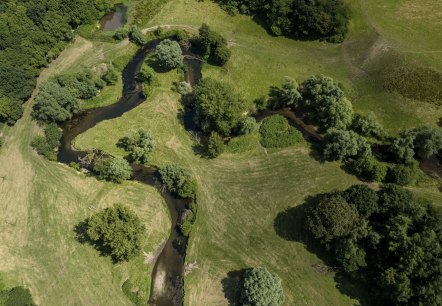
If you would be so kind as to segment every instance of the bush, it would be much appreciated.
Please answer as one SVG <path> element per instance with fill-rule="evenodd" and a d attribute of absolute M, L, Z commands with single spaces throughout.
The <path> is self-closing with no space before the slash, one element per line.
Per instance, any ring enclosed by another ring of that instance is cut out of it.
<path fill-rule="evenodd" d="M 256 110 L 261 111 L 267 109 L 269 102 L 269 100 L 265 97 L 261 97 L 257 99 L 254 102 L 256 109 Z"/>
<path fill-rule="evenodd" d="M 114 39 L 118 40 L 122 40 L 128 37 L 130 29 L 127 27 L 123 27 L 116 30 L 113 36 Z"/>
<path fill-rule="evenodd" d="M 257 124 L 256 119 L 252 117 L 247 117 L 247 118 L 240 122 L 239 129 L 239 133 L 243 135 L 249 134 L 256 130 Z"/>
<path fill-rule="evenodd" d="M 371 155 L 371 149 L 370 145 L 365 138 L 359 135 L 352 131 L 339 130 L 335 129 L 330 129 L 325 136 L 324 140 L 323 149 L 323 154 L 325 159 L 330 160 L 341 160 L 352 157 L 359 158 L 367 157 Z"/>
<path fill-rule="evenodd" d="M 215 132 L 212 132 L 208 140 L 207 149 L 207 155 L 212 158 L 215 158 L 219 156 L 224 152 L 225 148 L 224 140 L 223 139 L 220 135 Z"/>
<path fill-rule="evenodd" d="M 391 166 L 388 170 L 387 178 L 388 182 L 397 184 L 403 186 L 414 184 L 417 180 L 420 174 L 420 170 L 417 163 L 413 163 L 409 165 L 404 165 L 400 164 Z"/>
<path fill-rule="evenodd" d="M 295 127 L 291 126 L 286 118 L 280 115 L 274 115 L 264 119 L 260 127 L 259 131 L 261 135 L 261 143 L 263 147 L 270 148 L 282 148 L 286 147 L 291 146 L 302 141 L 303 137 L 301 132 L 296 129 Z"/>
<path fill-rule="evenodd" d="M 141 31 L 137 26 L 133 25 L 134 26 L 131 26 L 129 31 L 128 34 L 129 40 L 139 46 L 144 46 L 147 42 L 147 41 L 144 35 Z"/>
<path fill-rule="evenodd" d="M 118 72 L 112 64 L 108 64 L 110 65 L 107 65 L 107 70 L 105 74 L 104 74 L 102 78 L 106 83 L 108 85 L 115 85 L 119 78 L 119 74 Z"/>
<path fill-rule="evenodd" d="M 39 136 L 35 137 L 31 143 L 31 145 L 37 152 L 39 154 L 43 156 L 49 160 L 54 161 L 57 159 L 57 149 L 60 144 L 60 140 L 62 136 L 62 132 L 55 123 L 51 123 L 45 127 L 44 132 L 45 136 Z"/>
<path fill-rule="evenodd" d="M 356 132 L 362 136 L 369 137 L 373 137 L 380 138 L 384 135 L 384 131 L 382 126 L 377 122 L 374 112 L 369 112 L 367 115 L 355 114 L 352 124 L 351 128 Z"/>
<path fill-rule="evenodd" d="M 209 133 L 213 131 L 225 136 L 230 135 L 233 130 L 237 128 L 239 122 L 241 121 L 243 114 L 247 109 L 245 102 L 235 91 L 231 85 L 209 78 L 203 78 L 195 88 L 194 93 L 194 104 L 195 108 L 194 123 L 204 132 Z"/>
<path fill-rule="evenodd" d="M 23 105 L 22 107 L 21 101 L 17 101 L 11 98 L 6 97 L 2 97 L 0 93 L 0 122 L 4 122 L 8 124 L 9 125 L 14 125 L 17 120 L 22 117 L 23 111 Z"/>
<path fill-rule="evenodd" d="M 298 85 L 296 81 L 289 78 L 286 78 L 281 88 L 272 88 L 270 92 L 270 104 L 272 109 L 278 109 L 286 107 L 290 107 L 295 106 L 300 99 L 301 95 L 298 90 Z"/>
<path fill-rule="evenodd" d="M 60 145 L 60 141 L 63 135 L 63 133 L 56 123 L 51 123 L 46 126 L 44 130 L 45 138 L 49 146 L 53 148 L 58 148 Z"/>
<path fill-rule="evenodd" d="M 124 137 L 118 141 L 118 146 L 124 148 L 126 152 L 130 152 L 128 157 L 132 162 L 144 164 L 150 160 L 150 156 L 155 149 L 156 145 L 156 142 L 150 130 L 140 129 L 136 131 L 131 131 Z"/>
<path fill-rule="evenodd" d="M 175 89 L 180 95 L 185 96 L 186 96 L 192 93 L 192 86 L 188 83 L 186 81 L 182 81 L 174 84 L 175 85 Z"/>
<path fill-rule="evenodd" d="M 387 169 L 388 169 L 387 165 L 378 161 L 372 156 L 367 156 L 355 160 L 350 164 L 352 171 L 359 177 L 371 181 L 382 182 L 385 178 L 387 173 Z"/>
<path fill-rule="evenodd" d="M 158 78 L 154 69 L 149 66 L 145 63 L 143 63 L 141 67 L 140 71 L 137 75 L 137 77 L 136 77 L 138 81 L 142 82 L 151 86 L 154 86 L 158 84 Z"/>
<path fill-rule="evenodd" d="M 183 198 L 196 198 L 197 184 L 196 180 L 192 178 L 190 172 L 180 166 L 174 164 L 170 164 L 159 168 L 159 172 L 161 181 L 171 193 L 175 194 Z"/>
<path fill-rule="evenodd" d="M 199 35 L 198 40 L 201 50 L 203 56 L 211 62 L 217 65 L 222 66 L 227 63 L 231 56 L 231 52 L 227 45 L 227 41 L 219 34 L 210 29 L 207 24 L 203 24 L 199 30 Z"/>
<path fill-rule="evenodd" d="M 176 41 L 172 41 L 168 39 L 165 39 L 157 46 L 156 51 L 156 57 L 158 65 L 162 68 L 168 70 L 174 69 L 183 65 L 183 58 L 182 51 L 180 45 Z"/>
<path fill-rule="evenodd" d="M 136 214 L 128 208 L 120 204 L 116 204 L 111 207 L 105 209 L 86 220 L 86 230 L 87 238 L 101 250 L 105 255 L 110 255 L 115 262 L 128 261 L 141 253 L 143 237 L 145 233 L 145 228 Z"/>
<path fill-rule="evenodd" d="M 121 183 L 125 180 L 130 179 L 133 173 L 133 169 L 125 159 L 118 157 L 113 158 L 100 158 L 94 162 L 94 171 L 97 172 L 99 179 L 102 179 L 115 182 L 116 183 Z"/>
<path fill-rule="evenodd" d="M 278 306 L 283 304 L 285 298 L 282 287 L 281 280 L 277 274 L 271 274 L 266 268 L 258 267 L 246 271 L 243 282 L 241 292 L 241 303 L 246 306 L 263 305 L 267 305 Z"/>

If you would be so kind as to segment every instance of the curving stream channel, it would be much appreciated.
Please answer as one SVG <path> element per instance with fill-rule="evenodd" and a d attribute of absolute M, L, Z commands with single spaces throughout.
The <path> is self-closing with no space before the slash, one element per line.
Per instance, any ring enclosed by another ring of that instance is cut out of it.
<path fill-rule="evenodd" d="M 177 230 L 177 223 L 185 208 L 186 200 L 178 199 L 163 189 L 157 178 L 157 168 L 133 164 L 134 174 L 132 179 L 156 187 L 166 202 L 172 219 L 171 233 L 156 260 L 152 274 L 151 294 L 149 303 L 160 306 L 183 305 L 183 282 L 185 253 L 188 239 Z M 147 55 L 154 51 L 160 40 L 152 40 L 139 50 L 124 69 L 123 74 L 123 94 L 119 101 L 114 104 L 80 113 L 62 125 L 63 135 L 57 159 L 62 163 L 67 164 L 78 161 L 86 156 L 88 152 L 75 150 L 72 145 L 72 141 L 81 134 L 103 121 L 119 117 L 138 106 L 144 101 L 141 84 L 137 82 L 136 77 Z M 193 86 L 201 79 L 202 62 L 190 47 L 183 47 L 184 61 L 187 68 L 185 76 L 187 81 Z"/>

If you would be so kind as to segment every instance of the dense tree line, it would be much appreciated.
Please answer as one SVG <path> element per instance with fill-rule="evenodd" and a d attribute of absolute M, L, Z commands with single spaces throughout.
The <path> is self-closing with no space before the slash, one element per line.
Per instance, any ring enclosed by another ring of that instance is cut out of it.
<path fill-rule="evenodd" d="M 378 192 L 365 185 L 355 185 L 342 192 L 334 192 L 318 196 L 315 202 L 308 210 L 306 216 L 306 225 L 312 235 L 322 243 L 343 268 L 354 277 L 368 282 L 378 299 L 382 299 L 387 305 L 440 305 L 442 301 L 442 263 L 442 213 L 428 203 L 418 199 L 409 191 L 395 185 L 385 185 Z"/>
<path fill-rule="evenodd" d="M 269 30 L 275 35 L 281 35 L 292 36 L 301 39 L 310 39 L 314 40 L 319 39 L 331 42 L 342 42 L 347 34 L 350 15 L 349 9 L 343 0 L 273 0 L 269 1 L 249 0 L 214 0 L 217 2 L 230 13 L 235 14 L 239 12 L 245 14 L 258 15 L 266 24 Z"/>
<path fill-rule="evenodd" d="M 12 124 L 22 115 L 22 103 L 30 96 L 35 85 L 35 80 L 42 68 L 48 65 L 62 50 L 67 43 L 73 39 L 73 30 L 82 24 L 90 23 L 97 19 L 103 12 L 110 8 L 114 1 L 108 0 L 30 0 L 26 1 L 12 0 L 8 0 L 0 2 L 0 77 L 2 81 L 0 85 L 0 121 Z"/>

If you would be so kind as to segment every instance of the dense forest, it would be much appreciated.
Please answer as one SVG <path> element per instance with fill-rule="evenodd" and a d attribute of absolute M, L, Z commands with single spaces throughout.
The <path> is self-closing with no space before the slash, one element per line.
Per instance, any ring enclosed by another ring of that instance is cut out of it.
<path fill-rule="evenodd" d="M 2 81 L 0 85 L 0 121 L 13 125 L 22 115 L 22 104 L 31 94 L 35 86 L 36 78 L 39 74 L 40 70 L 57 57 L 67 43 L 74 38 L 73 30 L 83 24 L 91 23 L 110 8 L 111 0 L 7 0 L 0 2 L 0 77 Z"/>
<path fill-rule="evenodd" d="M 242 13 L 256 16 L 258 21 L 264 22 L 272 34 L 277 35 L 283 35 L 300 39 L 314 40 L 318 39 L 336 43 L 343 41 L 348 31 L 348 24 L 350 16 L 349 9 L 342 0 L 278 0 L 272 1 L 250 0 L 216 0 L 225 9 L 232 14 Z"/>

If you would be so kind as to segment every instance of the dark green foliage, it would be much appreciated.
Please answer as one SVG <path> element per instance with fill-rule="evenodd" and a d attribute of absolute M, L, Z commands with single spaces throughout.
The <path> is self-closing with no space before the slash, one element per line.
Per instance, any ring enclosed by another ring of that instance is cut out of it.
<path fill-rule="evenodd" d="M 378 211 L 378 197 L 377 192 L 365 185 L 353 185 L 343 192 L 343 196 L 349 204 L 351 204 L 355 206 L 360 216 L 364 218 L 368 218 L 374 213 Z"/>
<path fill-rule="evenodd" d="M 356 206 L 350 205 L 340 193 L 332 193 L 323 195 L 319 198 L 315 206 L 310 209 L 307 214 L 306 221 L 307 228 L 311 231 L 315 238 L 319 239 L 325 243 L 337 238 L 346 236 L 354 229 L 355 225 L 359 218 L 358 212 Z"/>
<path fill-rule="evenodd" d="M 440 262 L 442 254 L 442 214 L 432 206 L 413 197 L 412 193 L 396 185 L 387 185 L 383 186 L 376 197 L 376 192 L 363 185 L 355 185 L 343 192 L 343 197 L 356 206 L 360 213 L 361 221 L 353 220 L 351 231 L 341 229 L 344 224 L 348 208 L 337 193 L 322 195 L 317 203 L 308 211 L 307 218 L 308 228 L 314 236 L 326 244 L 328 250 L 332 252 L 338 263 L 348 272 L 358 272 L 351 275 L 366 282 L 373 290 L 373 299 L 381 304 L 392 305 L 438 305 L 442 303 L 442 266 Z M 330 201 L 323 201 L 332 197 L 338 199 L 339 205 Z"/>
<path fill-rule="evenodd" d="M 324 140 L 323 153 L 324 157 L 328 160 L 341 160 L 349 158 L 361 158 L 366 157 L 371 155 L 371 149 L 370 145 L 365 138 L 359 135 L 352 131 L 339 130 L 335 129 L 330 129 L 325 136 Z"/>
<path fill-rule="evenodd" d="M 195 87 L 194 94 L 194 99 L 195 113 L 194 120 L 197 126 L 203 131 L 207 133 L 214 131 L 226 136 L 230 135 L 232 132 L 238 125 L 242 118 L 242 113 L 247 110 L 247 107 L 244 100 L 237 94 L 231 85 L 209 78 L 205 78 Z"/>
<path fill-rule="evenodd" d="M 126 136 L 119 140 L 118 145 L 119 146 L 125 149 L 126 152 L 129 152 L 129 159 L 136 163 L 144 164 L 149 162 L 151 154 L 155 150 L 156 142 L 151 132 L 151 131 L 142 128 L 136 131 L 130 131 Z"/>
<path fill-rule="evenodd" d="M 218 133 L 214 132 L 212 132 L 208 140 L 207 149 L 207 155 L 212 158 L 215 158 L 219 156 L 224 152 L 225 148 L 224 140 L 223 139 Z"/>
<path fill-rule="evenodd" d="M 68 89 L 75 98 L 82 99 L 90 99 L 96 97 L 98 94 L 100 89 L 104 87 L 103 81 L 96 75 L 92 71 L 88 70 L 86 70 L 74 74 L 60 75 L 57 78 L 58 83 L 63 87 Z"/>
<path fill-rule="evenodd" d="M 442 73 L 431 69 L 422 67 L 414 68 L 408 68 L 402 65 L 392 69 L 388 69 L 384 77 L 384 87 L 390 91 L 397 92 L 405 97 L 412 99 L 430 102 L 438 104 L 442 104 Z"/>
<path fill-rule="evenodd" d="M 283 0 L 267 1 L 245 0 L 217 0 L 230 14 L 242 13 L 256 15 L 265 22 L 269 30 L 275 35 L 284 35 L 301 39 L 308 39 L 312 40 L 319 39 L 337 43 L 343 41 L 348 31 L 348 26 L 350 15 L 347 5 L 341 0 L 329 0 L 325 1 L 311 0 Z"/>
<path fill-rule="evenodd" d="M 118 157 L 113 158 L 100 158 L 95 161 L 94 167 L 94 171 L 98 174 L 98 178 L 110 181 L 117 183 L 121 183 L 125 180 L 130 179 L 133 173 L 133 170 L 129 164 L 125 159 Z"/>
<path fill-rule="evenodd" d="M 353 110 L 351 102 L 344 97 L 344 94 L 338 83 L 331 78 L 323 75 L 312 76 L 303 82 L 300 87 L 300 92 L 302 96 L 302 100 L 298 104 L 299 109 L 306 111 L 309 119 L 320 127 L 324 131 L 330 128 L 334 128 L 346 130 L 352 122 L 353 118 Z"/>
<path fill-rule="evenodd" d="M 134 26 L 131 26 L 129 31 L 128 34 L 129 40 L 139 46 L 143 46 L 144 45 L 147 43 L 145 36 L 137 26 L 133 25 Z"/>
<path fill-rule="evenodd" d="M 295 127 L 291 126 L 286 118 L 280 115 L 274 115 L 264 119 L 260 127 L 259 131 L 261 135 L 261 143 L 264 147 L 269 148 L 282 148 L 286 147 L 291 146 L 302 141 L 303 137 L 301 132 L 296 129 Z"/>
<path fill-rule="evenodd" d="M 0 292 L 2 293 L 0 294 L 5 296 L 4 300 L 5 306 L 33 306 L 37 305 L 33 302 L 33 299 L 29 289 L 25 288 L 21 286 L 17 286 L 5 292 Z"/>
<path fill-rule="evenodd" d="M 362 136 L 369 137 L 373 137 L 380 138 L 384 135 L 384 131 L 382 126 L 377 122 L 374 112 L 368 112 L 367 115 L 355 114 L 351 127 L 357 133 Z"/>
<path fill-rule="evenodd" d="M 119 73 L 112 64 L 108 65 L 107 64 L 107 69 L 106 73 L 102 76 L 102 78 L 106 83 L 108 85 L 115 85 L 119 78 Z"/>
<path fill-rule="evenodd" d="M 249 134 L 256 130 L 257 126 L 257 123 L 255 118 L 251 117 L 247 117 L 242 121 L 240 122 L 239 127 L 239 133 L 243 135 Z"/>
<path fill-rule="evenodd" d="M 59 128 L 55 123 L 51 123 L 45 127 L 44 132 L 45 136 L 38 136 L 33 139 L 31 143 L 32 147 L 37 151 L 37 153 L 45 157 L 50 160 L 55 161 L 57 157 L 57 150 L 60 145 L 60 141 L 62 136 L 62 132 Z"/>
<path fill-rule="evenodd" d="M 400 164 L 392 165 L 388 170 L 387 178 L 388 182 L 397 184 L 403 186 L 414 184 L 418 178 L 420 173 L 421 172 L 417 163 L 413 161 L 413 163 L 406 165 Z"/>
<path fill-rule="evenodd" d="M 13 124 L 21 115 L 21 105 L 31 94 L 35 85 L 35 81 L 41 69 L 48 65 L 63 49 L 66 44 L 74 38 L 73 30 L 81 24 L 91 23 L 100 17 L 101 13 L 109 8 L 113 1 L 109 0 L 95 1 L 83 0 L 31 1 L 10 0 L 2 2 L 2 10 L 0 10 L 0 77 L 2 81 L 0 85 L 0 94 L 11 99 L 13 112 L 4 121 Z"/>
<path fill-rule="evenodd" d="M 49 81 L 41 85 L 39 93 L 36 98 L 32 114 L 35 119 L 47 122 L 62 122 L 71 118 L 73 114 L 77 113 L 79 109 L 79 102 L 66 87 L 63 87 L 56 83 Z"/>
<path fill-rule="evenodd" d="M 285 299 L 280 278 L 277 274 L 271 274 L 266 268 L 260 267 L 246 270 L 241 290 L 241 305 L 248 306 L 268 305 L 275 306 L 282 305 Z"/>
<path fill-rule="evenodd" d="M 381 182 L 384 180 L 387 174 L 387 170 L 388 168 L 386 164 L 378 161 L 372 156 L 368 156 L 360 158 L 355 160 L 350 163 L 351 170 L 360 178 L 365 179 L 370 181 Z"/>
<path fill-rule="evenodd" d="M 160 168 L 159 169 L 160 178 L 162 182 L 170 192 L 175 194 L 183 198 L 195 198 L 197 189 L 197 183 L 195 179 L 193 179 L 190 172 L 180 166 L 173 164 L 167 165 Z"/>
<path fill-rule="evenodd" d="M 130 30 L 128 27 L 124 27 L 117 29 L 114 34 L 113 37 L 114 38 L 117 40 L 122 40 L 128 37 Z"/>
<path fill-rule="evenodd" d="M 145 63 L 142 64 L 140 71 L 137 76 L 137 80 L 151 86 L 155 86 L 158 82 L 158 79 L 156 73 L 153 68 L 152 68 Z"/>
<path fill-rule="evenodd" d="M 179 225 L 180 230 L 184 236 L 189 236 L 190 233 L 193 227 L 193 224 L 195 220 L 195 216 L 193 212 L 190 210 L 186 210 L 184 214 L 183 218 Z"/>
<path fill-rule="evenodd" d="M 199 30 L 198 44 L 199 44 L 202 54 L 210 62 L 216 65 L 223 66 L 227 63 L 231 56 L 231 52 L 228 48 L 226 39 L 216 32 L 210 29 L 210 28 L 207 24 L 203 24 Z"/>
<path fill-rule="evenodd" d="M 254 101 L 255 106 L 257 111 L 261 111 L 267 109 L 268 105 L 270 101 L 265 97 L 260 97 Z"/>
<path fill-rule="evenodd" d="M 176 41 L 172 41 L 168 39 L 165 39 L 157 46 L 156 51 L 156 59 L 159 66 L 164 69 L 169 70 L 177 68 L 183 65 L 183 58 L 182 51 L 180 45 Z"/>
<path fill-rule="evenodd" d="M 291 107 L 295 106 L 301 97 L 301 95 L 298 90 L 298 85 L 296 81 L 288 78 L 287 77 L 281 88 L 272 88 L 270 94 L 270 105 L 272 109 L 278 109 L 286 107 Z"/>
<path fill-rule="evenodd" d="M 13 125 L 22 116 L 23 110 L 22 104 L 18 101 L 15 101 L 14 99 L 3 96 L 0 95 L 0 122 L 3 122 L 8 124 L 9 125 Z"/>
<path fill-rule="evenodd" d="M 143 236 L 145 233 L 145 228 L 136 214 L 128 208 L 120 204 L 116 204 L 111 207 L 105 209 L 86 220 L 86 231 L 87 239 L 94 244 L 106 255 L 110 255 L 115 262 L 127 261 L 140 254 L 142 246 Z"/>

